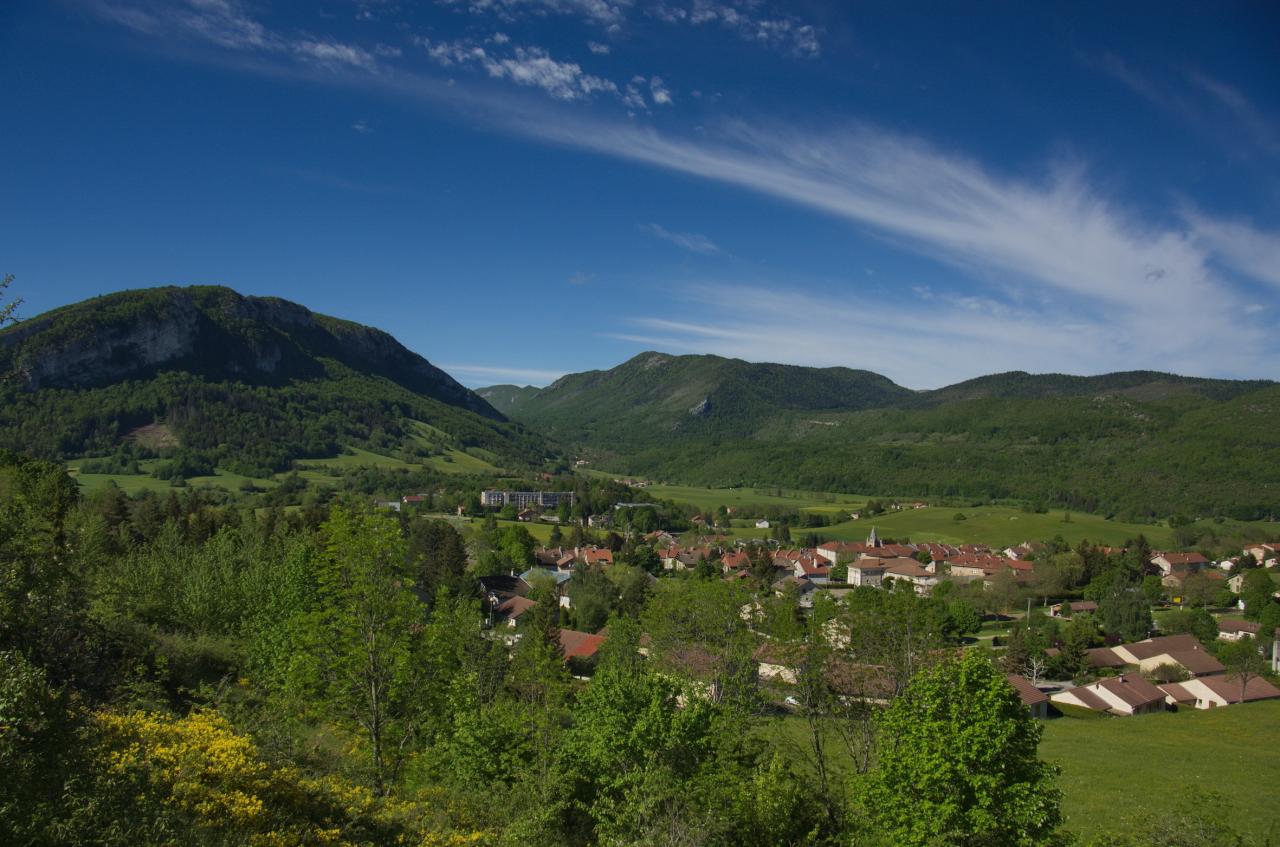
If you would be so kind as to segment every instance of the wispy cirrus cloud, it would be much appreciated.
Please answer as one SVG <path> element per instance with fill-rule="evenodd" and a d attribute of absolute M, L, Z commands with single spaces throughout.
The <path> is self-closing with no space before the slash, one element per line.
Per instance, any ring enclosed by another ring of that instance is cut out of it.
<path fill-rule="evenodd" d="M 1183 214 L 1191 229 L 1191 236 L 1205 252 L 1224 264 L 1254 279 L 1280 288 L 1280 231 L 1266 231 L 1258 229 L 1243 220 L 1219 220 L 1189 209 Z"/>
<path fill-rule="evenodd" d="M 1140 70 L 1113 53 L 1097 56 L 1082 56 L 1081 60 L 1085 65 L 1114 79 L 1146 101 L 1173 116 L 1199 133 L 1211 137 L 1225 148 L 1239 154 L 1274 156 L 1280 155 L 1280 123 L 1269 117 L 1240 90 L 1221 80 L 1197 70 L 1176 71 L 1172 83 Z"/>
<path fill-rule="evenodd" d="M 697 26 L 717 25 L 734 33 L 743 40 L 800 58 L 817 58 L 821 52 L 818 29 L 794 16 L 787 14 L 771 14 L 758 3 L 732 3 L 697 0 L 687 4 L 662 1 L 648 8 L 650 16 L 668 24 Z"/>
<path fill-rule="evenodd" d="M 148 0 L 125 2 L 118 0 L 91 0 L 90 7 L 101 16 L 142 34 L 161 37 L 194 39 L 228 50 L 292 56 L 301 61 L 325 66 L 353 68 L 369 71 L 376 70 L 377 60 L 371 52 L 359 46 L 306 33 L 286 34 L 274 31 L 249 15 L 241 5 L 231 0 L 189 0 L 185 2 L 165 3 Z"/>
<path fill-rule="evenodd" d="M 950 270 L 965 294 L 952 298 L 911 296 L 917 279 L 897 279 L 897 301 L 864 297 L 851 280 L 849 300 L 894 331 L 876 338 L 906 348 L 940 346 L 910 330 L 914 326 L 943 327 L 945 359 L 900 352 L 902 374 L 915 373 L 913 385 L 933 384 L 928 369 L 983 371 L 999 364 L 1076 372 L 1141 366 L 1222 375 L 1280 376 L 1279 342 L 1261 319 L 1271 313 L 1240 277 L 1275 286 L 1280 235 L 1245 220 L 1199 213 L 1156 218 L 1119 203 L 1079 162 L 1047 162 L 1041 178 L 1009 177 L 982 163 L 919 139 L 864 124 L 803 128 L 779 121 L 711 123 L 692 134 L 662 133 L 632 121 L 604 118 L 577 108 L 460 85 L 442 86 L 437 76 L 401 68 L 369 72 L 359 64 L 335 58 L 313 77 L 320 82 L 351 85 L 465 109 L 497 130 L 698 178 L 771 198 L 848 222 L 851 239 L 871 235 L 902 251 L 930 258 Z M 225 14 L 230 3 L 202 0 L 214 11 L 201 38 L 233 50 L 251 50 L 294 68 L 313 68 L 292 51 L 271 47 L 285 37 Z M 788 335 L 802 323 L 777 324 L 778 316 L 763 309 L 734 319 L 710 318 L 700 324 L 707 332 L 665 330 L 675 342 L 709 345 L 717 333 L 749 333 L 757 325 L 771 326 L 790 346 L 760 348 L 754 358 L 800 357 L 820 338 L 797 342 Z M 576 75 L 555 65 L 528 71 L 526 86 L 561 91 L 560 104 L 589 100 Z M 484 63 L 469 50 L 491 48 L 470 43 L 444 56 L 454 63 Z M 142 33 L 155 20 L 130 18 L 126 25 Z M 638 95 L 653 87 L 650 78 L 633 79 Z M 516 70 L 504 68 L 493 75 L 516 82 Z M 188 33 L 199 28 L 171 21 Z M 823 322 L 840 311 L 826 309 Z"/>
<path fill-rule="evenodd" d="M 1119 332 L 1120 324 L 1032 307 L 1022 308 L 976 298 L 940 296 L 928 299 L 917 296 L 874 297 L 853 291 L 835 300 L 783 283 L 764 286 L 733 281 L 684 286 L 677 307 L 682 319 L 645 316 L 631 318 L 607 337 L 673 353 L 709 353 L 754 361 L 776 361 L 821 367 L 842 366 L 872 370 L 914 389 L 936 388 L 981 375 L 1012 370 L 1096 374 L 1129 368 L 1204 374 L 1206 356 L 1165 339 L 1148 340 Z M 1223 375 L 1280 376 L 1278 372 L 1259 373 L 1250 350 L 1224 350 L 1224 357 L 1208 356 Z"/>
<path fill-rule="evenodd" d="M 521 384 L 546 385 L 564 375 L 564 371 L 503 366 L 466 364 L 438 364 L 440 368 L 466 385 L 473 387 L 485 386 L 497 383 L 517 383 Z"/>
<path fill-rule="evenodd" d="M 516 46 L 508 55 L 497 54 L 474 41 L 466 40 L 440 42 L 420 37 L 417 42 L 432 60 L 444 67 L 475 65 L 483 69 L 490 78 L 508 80 L 518 85 L 539 89 L 557 100 L 568 101 L 587 99 L 599 93 L 618 94 L 618 86 L 610 80 L 588 73 L 578 63 L 555 60 L 544 48 Z"/>
<path fill-rule="evenodd" d="M 631 0 L 616 0 L 612 3 L 605 0 L 437 0 L 438 5 L 465 10 L 473 15 L 491 15 L 505 21 L 516 21 L 522 17 L 556 15 L 573 16 L 606 28 L 618 28 L 625 20 L 628 11 L 632 4 Z"/>
<path fill-rule="evenodd" d="M 696 233 L 686 233 L 672 231 L 656 223 L 646 223 L 639 226 L 640 230 L 660 239 L 667 241 L 685 250 L 705 255 L 720 254 L 721 250 L 711 239 L 704 235 Z"/>
<path fill-rule="evenodd" d="M 634 11 L 671 25 L 718 26 L 743 40 L 785 54 L 801 58 L 814 58 L 821 54 L 820 33 L 816 27 L 785 11 L 775 10 L 761 0 L 693 0 L 684 3 L 668 0 L 638 5 L 629 0 L 491 0 L 436 0 L 439 5 L 465 11 L 477 16 L 488 16 L 509 24 L 528 17 L 571 16 L 612 34 L 621 34 L 628 28 Z M 609 46 L 598 42 L 591 42 L 588 49 L 602 55 L 609 52 Z"/>

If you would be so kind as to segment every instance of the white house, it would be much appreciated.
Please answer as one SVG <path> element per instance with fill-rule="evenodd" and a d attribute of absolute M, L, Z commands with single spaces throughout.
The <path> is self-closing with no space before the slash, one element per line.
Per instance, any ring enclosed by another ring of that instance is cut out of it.
<path fill-rule="evenodd" d="M 1198 709 L 1206 709 L 1259 700 L 1280 698 L 1280 690 L 1265 679 L 1257 676 L 1249 678 L 1242 691 L 1240 677 L 1218 675 L 1191 679 L 1183 682 L 1163 684 L 1158 687 L 1165 693 L 1167 702 L 1171 705 L 1191 706 Z"/>
<path fill-rule="evenodd" d="M 1139 674 L 1131 673 L 1121 676 L 1104 678 L 1093 683 L 1052 694 L 1049 698 L 1055 703 L 1080 707 L 1095 711 L 1121 715 L 1132 715 L 1163 711 L 1166 703 L 1166 694 Z"/>

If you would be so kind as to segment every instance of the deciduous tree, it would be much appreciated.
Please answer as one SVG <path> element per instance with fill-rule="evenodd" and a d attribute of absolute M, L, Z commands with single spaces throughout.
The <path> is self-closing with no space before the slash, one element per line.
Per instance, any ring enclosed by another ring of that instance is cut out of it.
<path fill-rule="evenodd" d="M 973 651 L 923 670 L 882 715 L 879 760 L 867 783 L 865 809 L 894 845 L 1041 845 L 1052 836 L 1060 822 L 1060 793 L 1054 784 L 1055 769 L 1036 758 L 1041 729 L 1005 678 L 984 653 Z"/>

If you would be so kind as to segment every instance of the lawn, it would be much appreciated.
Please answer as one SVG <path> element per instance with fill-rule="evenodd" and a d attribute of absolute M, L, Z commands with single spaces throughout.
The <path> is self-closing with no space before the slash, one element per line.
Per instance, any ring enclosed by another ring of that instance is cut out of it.
<path fill-rule="evenodd" d="M 1219 792 L 1232 810 L 1230 818 L 1238 828 L 1258 836 L 1273 830 L 1280 834 L 1280 807 L 1275 803 L 1276 785 L 1280 783 L 1280 757 L 1273 752 L 1280 746 L 1280 700 L 1217 709 L 1098 720 L 1059 718 L 1047 722 L 1040 749 L 1041 757 L 1060 766 L 1067 828 L 1082 835 L 1132 829 L 1134 812 L 1161 813 L 1181 801 L 1203 804 L 1205 791 Z"/>

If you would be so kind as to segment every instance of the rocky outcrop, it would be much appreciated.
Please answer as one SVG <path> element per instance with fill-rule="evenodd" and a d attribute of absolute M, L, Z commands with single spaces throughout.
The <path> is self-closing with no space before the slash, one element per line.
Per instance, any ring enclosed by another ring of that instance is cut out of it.
<path fill-rule="evenodd" d="M 325 377 L 334 361 L 357 372 L 387 378 L 412 391 L 496 420 L 504 419 L 489 403 L 386 333 L 376 329 L 314 313 L 299 304 L 277 298 L 247 297 L 224 287 L 169 287 L 108 295 L 38 316 L 0 334 L 0 372 L 11 369 L 26 388 L 83 388 L 149 377 L 163 370 L 185 370 L 210 379 L 272 384 Z"/>
<path fill-rule="evenodd" d="M 75 388 L 118 381 L 127 378 L 140 370 L 152 369 L 167 362 L 189 356 L 195 349 L 200 314 L 189 298 L 178 297 L 173 301 L 174 308 L 161 318 L 156 316 L 130 324 L 103 325 L 98 332 L 68 337 L 64 343 L 55 345 L 36 344 L 29 352 L 24 349 L 28 340 L 38 341 L 43 325 L 37 318 L 0 337 L 0 345 L 17 351 L 16 368 L 18 377 L 31 391 L 44 387 Z"/>

